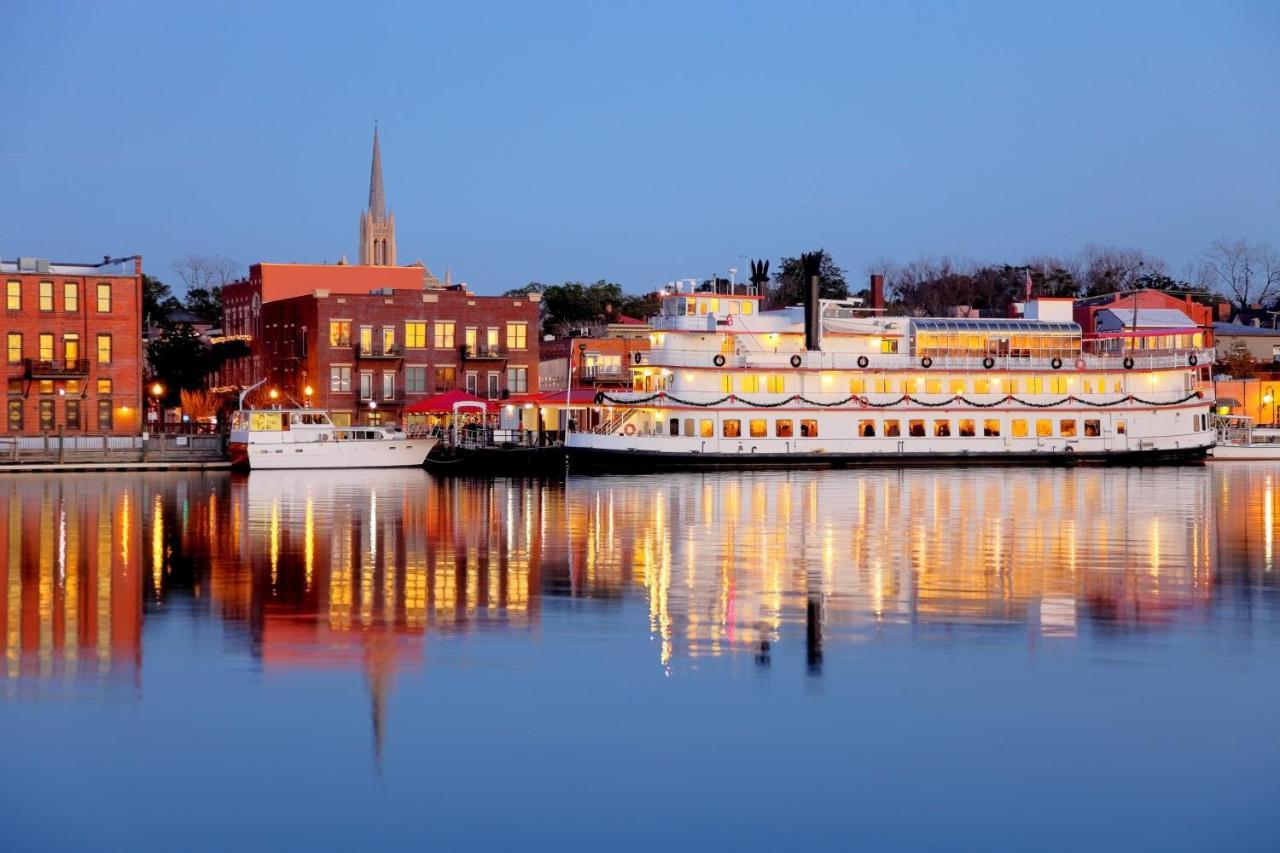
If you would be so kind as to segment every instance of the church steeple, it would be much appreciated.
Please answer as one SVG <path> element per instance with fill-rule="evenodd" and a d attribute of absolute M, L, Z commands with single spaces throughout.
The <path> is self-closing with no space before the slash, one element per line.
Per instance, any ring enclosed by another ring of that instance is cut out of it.
<path fill-rule="evenodd" d="M 396 265 L 395 223 L 394 213 L 388 214 L 386 209 L 378 128 L 375 122 L 371 168 L 368 210 L 362 213 L 360 221 L 360 265 L 392 266 Z"/>

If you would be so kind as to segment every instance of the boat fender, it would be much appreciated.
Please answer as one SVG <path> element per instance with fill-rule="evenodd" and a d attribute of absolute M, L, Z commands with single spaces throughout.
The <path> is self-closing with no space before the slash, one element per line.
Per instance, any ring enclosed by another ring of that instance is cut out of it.
<path fill-rule="evenodd" d="M 1051 359 L 1051 367 L 1056 370 L 1061 368 L 1063 363 L 1061 357 L 1055 357 Z"/>
<path fill-rule="evenodd" d="M 633 362 L 636 364 L 640 364 L 643 359 L 642 352 L 635 352 L 633 355 Z"/>
<path fill-rule="evenodd" d="M 1197 354 L 1193 353 L 1188 356 L 1188 365 L 1195 367 L 1198 363 L 1198 359 Z"/>
<path fill-rule="evenodd" d="M 927 369 L 931 367 L 933 363 L 931 357 L 926 356 L 921 359 L 920 363 L 923 368 Z"/>
<path fill-rule="evenodd" d="M 634 424 L 629 423 L 624 426 L 623 431 L 625 435 L 629 436 L 633 436 L 636 432 L 636 428 Z"/>
<path fill-rule="evenodd" d="M 802 363 L 802 357 L 798 354 L 796 354 L 791 357 L 790 362 L 791 366 L 795 368 L 799 368 Z"/>
<path fill-rule="evenodd" d="M 857 362 L 858 367 L 863 369 L 867 368 L 869 364 L 869 360 L 867 356 L 863 355 L 858 357 Z"/>
<path fill-rule="evenodd" d="M 713 364 L 717 367 L 723 367 L 725 364 L 725 357 L 721 354 L 716 354 L 713 358 Z"/>
<path fill-rule="evenodd" d="M 1135 363 L 1133 358 L 1126 356 L 1123 361 L 1123 365 L 1125 369 L 1132 369 Z"/>
<path fill-rule="evenodd" d="M 995 366 L 995 361 L 993 357 L 988 356 L 984 358 L 983 363 L 984 368 L 991 369 Z"/>

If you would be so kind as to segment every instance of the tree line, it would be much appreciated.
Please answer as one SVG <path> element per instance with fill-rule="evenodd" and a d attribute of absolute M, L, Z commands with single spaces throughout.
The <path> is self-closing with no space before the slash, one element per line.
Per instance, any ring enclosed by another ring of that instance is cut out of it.
<path fill-rule="evenodd" d="M 226 347 L 211 347 L 195 329 L 193 323 L 177 312 L 184 312 L 209 325 L 218 326 L 222 321 L 222 287 L 242 277 L 242 267 L 234 261 L 221 256 L 188 255 L 173 262 L 171 269 L 184 288 L 183 298 L 179 299 L 168 284 L 148 274 L 143 274 L 143 318 L 145 327 L 160 332 L 147 342 L 147 358 L 151 368 L 151 379 L 158 380 L 165 388 L 164 401 L 166 405 L 176 405 L 181 401 L 193 402 L 191 394 L 203 388 L 209 375 L 227 358 L 239 354 Z"/>

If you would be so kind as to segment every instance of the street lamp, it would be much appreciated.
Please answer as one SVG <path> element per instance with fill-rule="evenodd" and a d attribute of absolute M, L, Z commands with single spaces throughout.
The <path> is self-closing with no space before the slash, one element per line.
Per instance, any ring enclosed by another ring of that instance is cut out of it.
<path fill-rule="evenodd" d="M 311 407 L 311 400 L 314 390 L 312 386 L 308 384 L 303 389 L 306 407 Z"/>
<path fill-rule="evenodd" d="M 279 397 L 279 392 L 276 388 L 271 388 L 268 393 L 269 398 L 272 402 L 275 406 Z"/>
<path fill-rule="evenodd" d="M 153 410 L 152 419 L 159 423 L 160 419 L 161 403 L 161 398 L 165 392 L 165 387 L 161 382 L 157 381 L 151 385 L 149 390 L 152 398 Z"/>
<path fill-rule="evenodd" d="M 1265 389 L 1264 393 L 1262 397 L 1262 401 L 1264 408 L 1263 413 L 1265 416 L 1265 406 L 1272 406 L 1274 399 L 1274 386 L 1268 385 Z M 1274 424 L 1276 420 L 1276 411 L 1273 405 L 1271 423 Z"/>

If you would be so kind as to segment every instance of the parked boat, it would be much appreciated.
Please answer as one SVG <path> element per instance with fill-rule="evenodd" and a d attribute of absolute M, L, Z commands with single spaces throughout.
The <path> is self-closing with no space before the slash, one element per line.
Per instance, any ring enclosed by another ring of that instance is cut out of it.
<path fill-rule="evenodd" d="M 1234 415 L 1216 417 L 1217 442 L 1212 452 L 1212 459 L 1219 461 L 1251 461 L 1280 460 L 1280 429 L 1273 427 L 1256 427 L 1250 417 Z"/>
<path fill-rule="evenodd" d="M 421 467 L 437 440 L 434 436 L 410 434 L 398 429 L 375 426 L 336 426 L 326 411 L 311 408 L 283 409 L 242 409 L 233 413 L 228 451 L 234 466 L 256 470 L 269 469 Z"/>
<path fill-rule="evenodd" d="M 1213 362 L 1214 353 L 1202 330 L 1178 311 L 1138 312 L 1122 318 L 1121 329 L 1084 341 L 1069 300 L 1030 300 L 1021 319 L 888 317 L 839 300 L 819 300 L 814 278 L 803 306 L 763 312 L 753 285 L 727 285 L 697 292 L 667 291 L 646 353 L 634 355 L 632 391 L 596 395 L 598 423 L 567 438 L 570 468 L 839 465 L 962 462 L 1089 462 L 1160 463 L 1203 460 L 1216 439 L 1208 399 L 1200 389 L 1199 372 Z"/>

